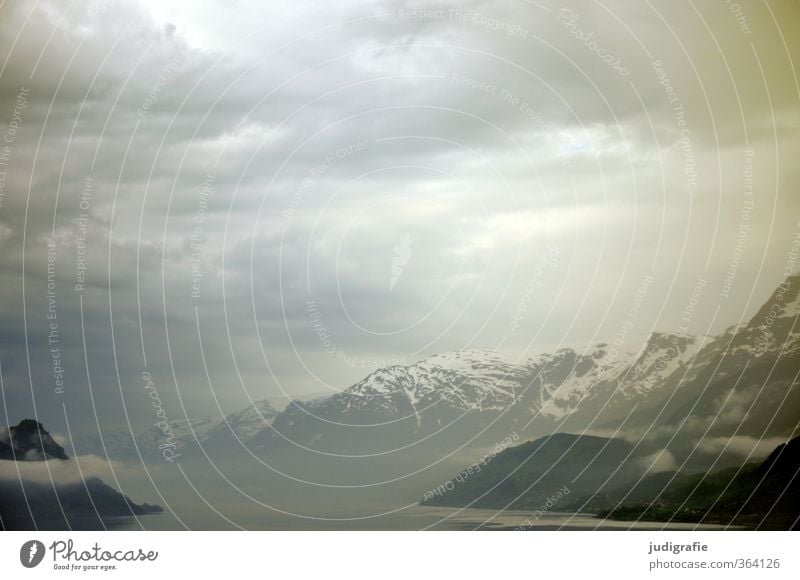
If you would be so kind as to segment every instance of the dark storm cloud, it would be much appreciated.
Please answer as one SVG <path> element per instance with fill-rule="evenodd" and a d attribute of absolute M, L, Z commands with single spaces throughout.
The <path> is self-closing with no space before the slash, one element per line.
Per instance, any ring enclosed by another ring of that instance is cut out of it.
<path fill-rule="evenodd" d="M 699 276 L 717 286 L 737 259 L 735 290 L 726 301 L 709 291 L 707 312 L 721 304 L 717 327 L 736 322 L 779 282 L 788 243 L 797 228 L 798 86 L 789 58 L 799 57 L 793 29 L 799 10 L 791 1 L 746 9 L 747 32 L 726 3 L 679 7 L 579 2 L 541 6 L 521 2 L 293 4 L 128 2 L 97 1 L 87 6 L 55 1 L 5 3 L 0 10 L 0 127 L 10 127 L 21 88 L 26 91 L 3 185 L 0 219 L 4 383 L 11 414 L 29 413 L 33 388 L 39 412 L 60 420 L 63 402 L 71 412 L 88 415 L 90 393 L 104 422 L 150 424 L 152 413 L 140 387 L 146 360 L 174 420 L 184 412 L 200 415 L 216 410 L 212 392 L 222 401 L 345 387 L 382 361 L 472 346 L 498 346 L 517 356 L 532 344 L 602 340 L 616 333 L 644 275 L 657 276 L 636 322 L 636 333 L 674 328 Z M 68 387 L 56 395 L 49 341 L 47 246 L 56 241 L 54 276 L 60 357 Z M 736 258 L 748 150 L 752 155 L 755 203 L 742 256 Z M 542 268 L 546 248 L 557 248 L 557 262 Z M 694 331 L 705 332 L 711 315 L 696 319 Z M 77 292 L 81 265 L 86 287 Z M 686 112 L 681 127 L 675 106 Z"/>

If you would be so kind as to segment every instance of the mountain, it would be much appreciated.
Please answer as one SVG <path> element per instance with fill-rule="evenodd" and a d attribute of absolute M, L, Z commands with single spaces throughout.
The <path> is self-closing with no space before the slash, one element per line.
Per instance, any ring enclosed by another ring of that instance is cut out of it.
<path fill-rule="evenodd" d="M 84 478 L 81 473 L 80 481 L 66 482 L 54 481 L 52 472 L 48 469 L 50 483 L 29 479 L 16 463 L 55 461 L 60 462 L 72 462 L 65 452 L 40 422 L 25 418 L 18 425 L 0 430 L 0 529 L 9 530 L 34 529 L 97 529 L 102 526 L 102 519 L 108 517 L 133 516 L 163 512 L 162 507 L 145 503 L 137 504 L 105 483 L 98 477 L 91 476 Z"/>
<path fill-rule="evenodd" d="M 646 431 L 656 424 L 663 433 L 679 433 L 692 441 L 702 437 L 738 435 L 759 438 L 791 435 L 800 422 L 800 386 L 797 381 L 800 370 L 800 274 L 786 279 L 749 322 L 730 328 L 704 345 L 697 353 L 691 365 L 670 374 L 664 381 L 661 391 L 670 396 L 655 398 L 643 404 L 627 424 L 628 429 Z"/>
<path fill-rule="evenodd" d="M 199 445 L 212 449 L 229 445 L 249 445 L 255 437 L 274 420 L 278 413 L 269 400 L 256 401 L 252 406 L 219 418 L 207 418 L 169 422 L 169 435 L 162 426 L 153 426 L 139 435 L 124 429 L 103 430 L 101 439 L 100 434 L 95 433 L 75 438 L 72 443 L 73 449 L 77 453 L 124 459 L 139 459 L 139 453 L 144 460 L 161 459 L 162 445 L 174 443 L 176 452 L 185 453 L 200 452 Z"/>
<path fill-rule="evenodd" d="M 30 419 L 24 419 L 18 425 L 7 428 L 0 428 L 0 460 L 21 460 L 68 459 L 64 449 L 55 441 L 47 430 L 37 421 Z"/>
<path fill-rule="evenodd" d="M 424 493 L 419 505 L 500 509 L 547 510 L 567 512 L 596 512 L 599 518 L 651 521 L 716 524 L 762 529 L 800 529 L 800 437 L 779 446 L 762 462 L 750 463 L 709 473 L 648 472 L 652 470 L 654 449 L 638 448 L 624 440 L 565 434 L 557 434 L 512 447 L 480 463 L 469 466 Z"/>
<path fill-rule="evenodd" d="M 514 364 L 503 360 L 491 351 L 475 350 L 437 355 L 413 365 L 382 368 L 340 393 L 311 403 L 294 403 L 278 416 L 259 442 L 282 440 L 326 452 L 381 452 L 424 441 L 448 448 L 473 440 L 477 446 L 514 431 L 533 437 L 556 431 L 582 432 L 591 429 L 613 431 L 620 428 L 632 435 L 674 441 L 689 447 L 703 437 L 750 436 L 755 438 L 789 436 L 800 422 L 800 388 L 797 380 L 800 367 L 800 274 L 785 280 L 750 321 L 714 337 L 658 332 L 652 333 L 638 351 L 624 354 L 605 342 L 581 348 L 564 348 Z"/>
<path fill-rule="evenodd" d="M 621 421 L 636 406 L 664 396 L 666 378 L 680 371 L 690 363 L 705 340 L 682 334 L 653 332 L 639 351 L 632 353 L 619 353 L 606 343 L 600 343 L 581 352 L 571 349 L 562 349 L 551 355 L 547 353 L 527 363 L 535 380 L 530 390 L 529 409 L 540 421 L 548 420 L 562 429 L 584 429 L 590 426 Z"/>
<path fill-rule="evenodd" d="M 626 352 L 608 343 L 560 349 L 515 362 L 507 361 L 491 350 L 476 349 L 435 355 L 414 364 L 381 367 L 341 392 L 309 401 L 293 401 L 279 413 L 266 400 L 226 417 L 171 423 L 169 437 L 157 426 L 135 437 L 144 460 L 160 459 L 160 446 L 173 440 L 183 454 L 203 451 L 218 451 L 218 457 L 229 458 L 235 450 L 259 455 L 274 468 L 314 482 L 319 474 L 334 478 L 326 483 L 338 484 L 386 473 L 398 478 L 409 472 L 424 472 L 433 479 L 479 458 L 481 451 L 513 434 L 522 439 L 535 439 L 557 432 L 605 434 L 614 433 L 656 449 L 667 447 L 683 469 L 703 470 L 712 452 L 720 467 L 737 465 L 742 459 L 728 450 L 723 457 L 711 446 L 698 445 L 706 439 L 789 437 L 800 422 L 800 389 L 796 380 L 800 364 L 800 331 L 795 327 L 800 309 L 800 278 L 799 274 L 784 281 L 751 320 L 713 337 L 661 332 L 651 333 L 635 352 Z M 138 458 L 132 433 L 122 432 L 103 433 L 107 451 L 113 457 Z M 105 455 L 97 435 L 74 441 L 75 450 Z"/>
<path fill-rule="evenodd" d="M 760 529 L 800 529 L 800 438 L 795 438 L 774 450 L 766 460 L 760 463 L 751 463 L 717 472 L 691 475 L 661 474 L 647 478 L 633 489 L 618 489 L 604 497 L 585 500 L 581 503 L 593 502 L 599 517 L 624 520 L 669 521 L 724 524 Z"/>
<path fill-rule="evenodd" d="M 515 430 L 533 436 L 552 432 L 556 428 L 581 430 L 592 424 L 602 424 L 623 418 L 632 408 L 651 400 L 661 391 L 664 377 L 688 364 L 702 342 L 690 336 L 653 333 L 638 352 L 619 355 L 604 342 L 580 351 L 567 347 L 516 364 L 504 360 L 492 351 L 480 349 L 435 355 L 416 364 L 379 369 L 341 393 L 316 401 L 290 404 L 257 440 L 262 446 L 288 441 L 300 446 L 331 453 L 380 453 L 411 444 L 451 448 L 472 440 L 475 447 L 498 440 Z"/>
<path fill-rule="evenodd" d="M 642 460 L 644 451 L 637 451 L 632 444 L 620 439 L 558 433 L 506 449 L 488 461 L 466 468 L 447 481 L 424 494 L 421 505 L 503 509 L 538 509 L 560 491 L 566 495 L 580 495 L 594 492 L 605 487 L 615 487 L 639 477 L 645 470 Z"/>
<path fill-rule="evenodd" d="M 504 361 L 493 352 L 484 350 L 474 350 L 433 356 L 417 364 L 405 366 L 400 365 L 379 369 L 344 391 L 323 399 L 302 403 L 295 400 L 277 416 L 268 430 L 263 431 L 257 442 L 263 445 L 289 443 L 329 453 L 380 453 L 425 440 L 434 446 L 464 440 L 486 428 L 517 401 L 531 380 L 528 368 Z"/>
<path fill-rule="evenodd" d="M 529 426 L 557 430 L 584 431 L 595 428 L 619 432 L 627 440 L 636 442 L 624 458 L 607 454 L 628 444 L 618 441 L 594 455 L 576 456 L 581 450 L 594 448 L 587 438 L 561 454 L 553 439 L 545 438 L 503 452 L 491 464 L 443 493 L 424 497 L 423 504 L 481 507 L 530 507 L 550 496 L 584 463 L 590 465 L 575 482 L 586 481 L 585 491 L 600 482 L 591 478 L 593 471 L 614 468 L 614 476 L 591 491 L 589 498 L 568 507 L 575 509 L 608 509 L 625 500 L 617 514 L 637 514 L 641 504 L 668 489 L 665 506 L 658 503 L 645 514 L 654 519 L 662 508 L 673 509 L 677 500 L 692 499 L 675 517 L 696 521 L 699 509 L 710 509 L 709 517 L 721 521 L 727 514 L 737 521 L 753 523 L 754 514 L 763 514 L 764 502 L 776 500 L 768 492 L 782 487 L 773 474 L 752 498 L 744 502 L 754 488 L 750 467 L 741 467 L 741 456 L 726 444 L 704 447 L 703 442 L 760 441 L 768 437 L 791 436 L 800 426 L 800 329 L 796 328 L 800 309 L 800 276 L 792 276 L 780 285 L 749 322 L 728 329 L 718 337 L 695 337 L 679 334 L 653 333 L 638 353 L 610 358 L 608 345 L 599 344 L 582 352 L 564 348 L 553 354 L 545 354 L 526 363 L 532 380 L 506 413 L 518 422 L 526 417 L 525 411 L 515 414 L 514 408 L 526 408 Z M 644 467 L 652 457 L 662 457 L 667 467 L 679 466 L 682 473 L 658 473 L 626 480 L 624 476 Z M 717 466 L 737 466 L 711 474 L 689 474 L 690 470 L 703 471 L 711 453 Z M 779 502 L 783 513 L 795 514 L 796 495 L 790 494 Z M 712 510 L 707 500 L 721 495 L 723 501 Z M 789 463 L 782 473 L 794 475 L 798 466 Z M 776 524 L 774 513 L 770 525 L 788 525 L 785 521 Z M 738 504 L 743 513 L 729 511 Z"/>
<path fill-rule="evenodd" d="M 145 503 L 137 504 L 96 477 L 90 477 L 84 481 L 53 485 L 39 482 L 26 481 L 0 480 L 0 530 L 31 530 L 104 529 L 103 518 L 130 517 L 163 512 L 162 507 Z"/>

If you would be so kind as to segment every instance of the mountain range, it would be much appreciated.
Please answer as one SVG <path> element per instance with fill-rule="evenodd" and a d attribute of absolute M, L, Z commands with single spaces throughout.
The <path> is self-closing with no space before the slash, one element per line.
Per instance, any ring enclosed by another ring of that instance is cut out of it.
<path fill-rule="evenodd" d="M 263 479 L 278 488 L 284 473 L 292 475 L 288 492 L 296 497 L 295 482 L 305 480 L 332 486 L 363 486 L 362 493 L 378 489 L 380 481 L 397 480 L 397 496 L 419 498 L 427 490 L 478 460 L 488 449 L 511 436 L 540 446 L 539 457 L 561 457 L 567 444 L 563 473 L 575 477 L 574 469 L 584 458 L 598 456 L 576 481 L 576 496 L 596 492 L 591 487 L 608 478 L 601 491 L 624 487 L 629 477 L 638 480 L 674 470 L 682 475 L 734 468 L 759 457 L 759 441 L 792 439 L 800 422 L 800 391 L 797 380 L 800 369 L 800 274 L 787 278 L 750 320 L 729 328 L 717 336 L 692 336 L 678 332 L 653 332 L 631 353 L 605 341 L 583 347 L 565 347 L 512 363 L 490 350 L 477 349 L 439 354 L 413 364 L 382 367 L 339 393 L 306 401 L 293 401 L 279 412 L 267 399 L 225 416 L 171 423 L 171 434 L 185 459 L 254 457 L 268 465 Z M 168 439 L 160 427 L 151 427 L 143 432 L 113 431 L 72 440 L 73 453 L 149 461 L 162 459 L 159 447 Z M 488 474 L 472 479 L 471 485 L 494 485 Z M 624 468 L 611 474 L 607 469 L 620 466 L 619 453 L 627 457 Z M 488 496 L 475 504 L 485 506 L 498 504 Z M 532 482 L 525 479 L 512 483 L 527 488 Z M 534 503 L 542 496 L 533 494 L 528 501 Z"/>
<path fill-rule="evenodd" d="M 695 440 L 699 437 L 740 436 L 762 437 L 789 436 L 800 418 L 800 392 L 796 380 L 800 371 L 800 331 L 796 323 L 800 308 L 800 276 L 789 277 L 749 322 L 735 326 L 715 337 L 695 337 L 679 333 L 653 332 L 638 351 L 623 354 L 604 342 L 582 348 L 563 348 L 512 364 L 488 349 L 439 354 L 412 365 L 399 365 L 378 369 L 342 392 L 308 402 L 294 401 L 279 413 L 266 401 L 223 418 L 173 423 L 173 432 L 184 447 L 213 446 L 236 439 L 256 452 L 267 453 L 278 448 L 337 454 L 380 454 L 408 446 L 446 449 L 487 446 L 514 431 L 532 437 L 560 431 L 581 432 L 619 429 L 651 436 L 680 437 Z M 138 436 L 142 450 L 150 453 L 165 436 L 156 428 Z M 130 444 L 119 453 L 136 455 Z M 96 451 L 98 446 L 79 441 L 82 446 Z M 110 454 L 117 452 L 112 442 Z"/>

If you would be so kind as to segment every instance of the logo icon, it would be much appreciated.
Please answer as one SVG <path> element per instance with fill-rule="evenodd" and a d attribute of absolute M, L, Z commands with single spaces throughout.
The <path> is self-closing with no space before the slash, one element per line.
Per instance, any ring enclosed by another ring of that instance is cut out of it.
<path fill-rule="evenodd" d="M 43 543 L 37 540 L 29 540 L 23 544 L 20 550 L 20 560 L 23 566 L 27 568 L 33 568 L 40 564 L 45 555 L 45 547 Z"/>
<path fill-rule="evenodd" d="M 405 235 L 401 240 L 394 248 L 394 254 L 392 258 L 391 270 L 392 274 L 389 283 L 389 290 L 392 290 L 398 281 L 410 259 L 413 254 L 412 244 L 413 240 L 410 235 Z"/>

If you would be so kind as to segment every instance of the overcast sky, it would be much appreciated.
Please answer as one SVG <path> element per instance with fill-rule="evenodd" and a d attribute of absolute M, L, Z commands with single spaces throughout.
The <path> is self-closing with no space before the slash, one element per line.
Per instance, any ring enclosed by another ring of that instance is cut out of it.
<path fill-rule="evenodd" d="M 800 6 L 795 2 L 554 2 L 504 1 L 435 3 L 178 0 L 73 2 L 13 0 L 0 3 L 0 358 L 5 412 L 11 424 L 34 412 L 63 432 L 64 408 L 75 430 L 101 425 L 150 426 L 152 412 L 141 374 L 150 373 L 171 419 L 235 410 L 255 398 L 342 390 L 381 364 L 417 361 L 433 353 L 477 347 L 498 349 L 514 360 L 553 346 L 612 340 L 629 319 L 626 348 L 653 330 L 715 333 L 750 316 L 784 278 L 793 238 L 800 232 L 800 85 Z"/>

